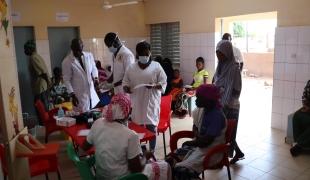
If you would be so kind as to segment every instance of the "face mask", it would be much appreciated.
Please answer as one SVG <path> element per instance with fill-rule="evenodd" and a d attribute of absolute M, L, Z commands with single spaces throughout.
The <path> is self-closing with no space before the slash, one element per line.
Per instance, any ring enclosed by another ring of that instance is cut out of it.
<path fill-rule="evenodd" d="M 139 56 L 138 61 L 142 64 L 147 64 L 149 61 L 150 57 L 148 56 Z"/>
<path fill-rule="evenodd" d="M 110 48 L 109 46 L 109 51 L 114 54 L 117 50 L 117 48 L 113 47 L 112 45 Z"/>

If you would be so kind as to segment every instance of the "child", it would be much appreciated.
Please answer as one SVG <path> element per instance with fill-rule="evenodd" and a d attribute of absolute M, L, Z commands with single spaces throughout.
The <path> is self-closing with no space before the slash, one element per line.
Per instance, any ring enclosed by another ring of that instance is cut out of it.
<path fill-rule="evenodd" d="M 177 96 L 178 95 L 182 92 L 183 82 L 182 78 L 180 76 L 180 71 L 177 69 L 175 69 L 174 72 L 172 82 L 171 88 L 172 86 L 171 92 L 168 94 L 172 95 L 172 101 L 175 101 Z"/>
<path fill-rule="evenodd" d="M 192 84 L 191 84 L 194 89 L 195 89 L 201 85 L 203 84 L 207 84 L 208 74 L 208 72 L 204 69 L 205 67 L 205 63 L 203 57 L 198 57 L 196 60 L 196 65 L 197 71 L 194 73 L 193 80 Z"/>

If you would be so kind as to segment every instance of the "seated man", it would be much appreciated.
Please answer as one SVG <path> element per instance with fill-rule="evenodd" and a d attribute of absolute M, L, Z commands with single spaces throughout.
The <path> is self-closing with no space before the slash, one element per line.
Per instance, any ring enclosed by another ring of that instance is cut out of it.
<path fill-rule="evenodd" d="M 303 107 L 296 112 L 295 113 L 293 117 L 293 133 L 294 139 L 297 143 L 295 146 L 290 149 L 291 155 L 295 157 L 299 155 L 305 149 L 310 149 L 310 79 L 307 83 L 306 87 L 304 88 L 304 92 L 302 97 L 302 101 Z"/>
<path fill-rule="evenodd" d="M 182 148 L 177 150 L 176 153 L 178 155 L 183 154 L 188 150 L 184 158 L 181 157 L 182 161 L 177 163 L 174 168 L 174 176 L 176 180 L 183 179 L 196 179 L 203 170 L 203 161 L 204 157 L 210 148 L 216 145 L 220 144 L 225 143 L 226 120 L 219 102 L 220 94 L 220 90 L 215 85 L 204 84 L 199 86 L 196 92 L 197 99 L 196 100 L 196 104 L 198 108 L 194 112 L 193 117 L 194 121 L 193 130 L 195 137 L 192 141 L 188 141 L 182 144 Z M 216 164 L 221 160 L 222 155 L 212 157 L 212 163 Z"/>
<path fill-rule="evenodd" d="M 141 172 L 143 168 L 140 159 L 140 155 L 142 152 L 140 147 L 140 143 L 138 135 L 126 126 L 126 122 L 130 112 L 130 101 L 128 97 L 122 94 L 118 94 L 113 97 L 111 102 L 107 108 L 106 112 L 105 119 L 99 119 L 95 121 L 85 142 L 82 148 L 85 150 L 89 150 L 94 145 L 96 150 L 95 154 L 96 162 L 96 175 L 97 179 L 117 179 L 122 176 L 137 172 Z"/>

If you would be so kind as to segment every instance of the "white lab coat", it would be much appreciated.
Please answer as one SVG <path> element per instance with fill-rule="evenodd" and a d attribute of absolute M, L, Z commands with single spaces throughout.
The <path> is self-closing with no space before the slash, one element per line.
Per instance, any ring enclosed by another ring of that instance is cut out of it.
<path fill-rule="evenodd" d="M 99 103 L 99 99 L 94 87 L 94 83 L 92 78 L 98 77 L 98 71 L 96 67 L 94 59 L 92 54 L 88 52 L 83 52 L 84 56 L 82 56 L 82 61 L 85 68 L 85 72 L 77 59 L 74 56 L 72 52 L 63 60 L 62 65 L 63 77 L 64 83 L 69 93 L 75 92 L 74 93 L 79 101 L 79 105 L 74 109 L 81 112 L 85 112 L 90 110 L 90 101 L 91 103 L 91 108 L 93 108 Z"/>
<path fill-rule="evenodd" d="M 235 59 L 236 62 L 239 63 L 243 63 L 243 56 L 240 50 L 241 49 L 236 48 L 238 47 L 233 46 L 233 51 Z"/>
<path fill-rule="evenodd" d="M 140 68 L 137 62 L 131 65 L 127 70 L 124 77 L 123 82 L 123 86 L 129 86 L 132 92 L 130 95 L 131 99 L 132 109 L 132 120 L 136 123 L 142 125 L 153 125 L 157 126 L 159 121 L 160 109 L 161 98 L 161 94 L 165 92 L 166 87 L 167 83 L 167 77 L 162 67 L 158 62 L 153 61 L 145 70 Z M 160 84 L 162 87 L 162 89 L 148 89 L 145 87 L 140 87 L 136 89 L 133 88 L 140 84 L 151 84 Z"/>
<path fill-rule="evenodd" d="M 120 49 L 115 58 L 114 54 L 113 57 L 113 79 L 113 84 L 123 79 L 125 72 L 128 67 L 135 62 L 135 58 L 133 54 L 128 48 L 123 45 Z M 124 93 L 122 84 L 121 86 L 114 87 L 114 92 L 115 94 L 120 93 Z"/>

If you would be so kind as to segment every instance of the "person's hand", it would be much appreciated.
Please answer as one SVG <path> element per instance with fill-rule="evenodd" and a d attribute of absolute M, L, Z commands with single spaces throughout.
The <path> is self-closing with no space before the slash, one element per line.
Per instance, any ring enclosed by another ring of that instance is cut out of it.
<path fill-rule="evenodd" d="M 131 94 L 132 93 L 130 87 L 126 86 L 123 87 L 124 92 L 129 93 L 127 94 Z"/>
<path fill-rule="evenodd" d="M 94 82 L 95 89 L 98 89 L 99 87 L 99 81 L 97 77 L 96 79 L 95 77 Z"/>
<path fill-rule="evenodd" d="M 144 155 L 147 161 L 151 159 L 154 159 L 152 160 L 156 161 L 156 159 L 154 155 L 151 151 L 146 151 L 145 150 Z"/>
<path fill-rule="evenodd" d="M 72 100 L 72 102 L 74 106 L 78 106 L 79 102 L 77 97 L 76 97 L 74 93 L 71 94 Z"/>

